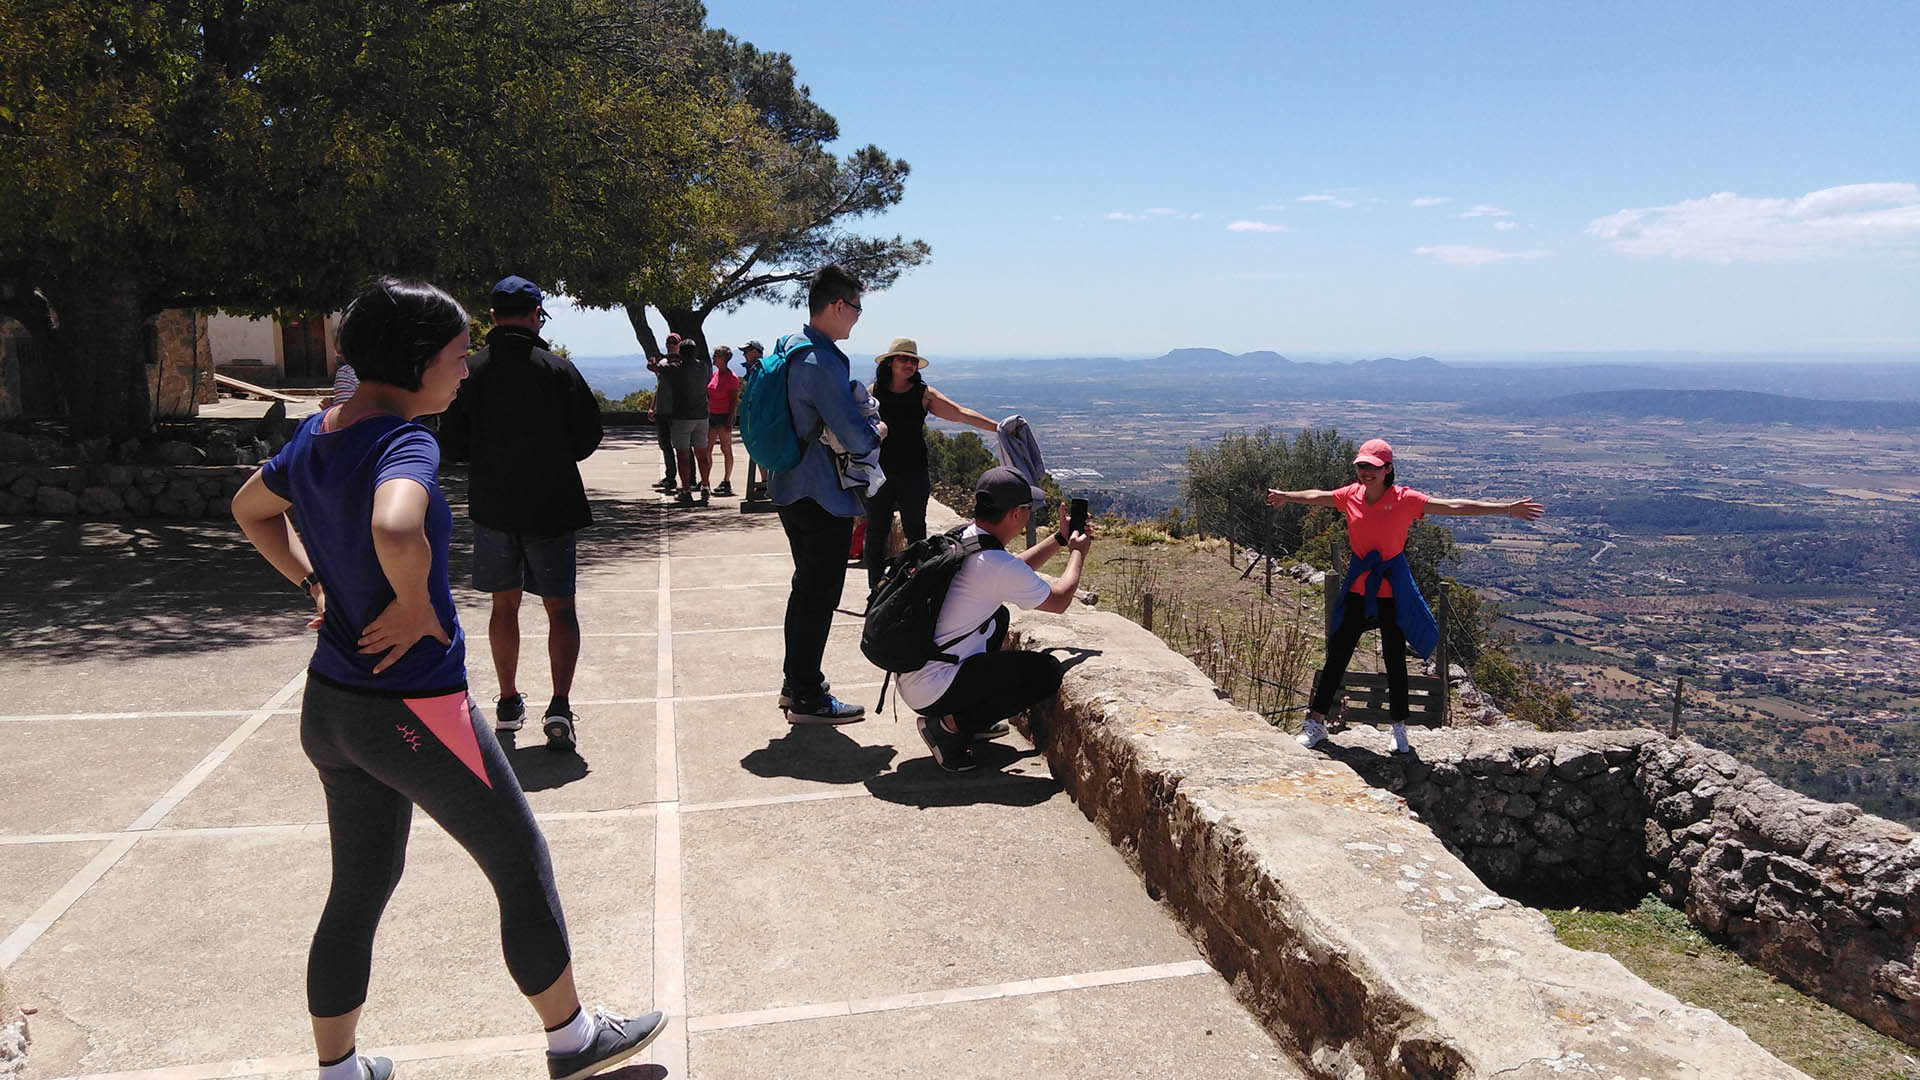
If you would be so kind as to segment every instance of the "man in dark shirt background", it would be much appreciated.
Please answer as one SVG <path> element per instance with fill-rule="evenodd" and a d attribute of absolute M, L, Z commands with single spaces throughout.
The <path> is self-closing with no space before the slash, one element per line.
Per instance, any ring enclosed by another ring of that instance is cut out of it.
<path fill-rule="evenodd" d="M 591 513 L 577 465 L 599 446 L 603 433 L 597 404 L 587 383 L 569 361 L 552 353 L 537 332 L 547 318 L 540 288 L 525 278 L 509 275 L 493 287 L 487 345 L 468 360 L 469 373 L 438 431 L 444 461 L 470 461 L 468 512 L 474 524 L 473 587 L 493 595 L 488 639 L 500 683 L 495 730 L 503 734 L 519 731 L 526 717 L 525 703 L 516 682 L 520 640 L 519 611 L 523 590 L 541 597 L 549 619 L 548 649 L 554 694 L 542 722 L 549 749 L 571 752 L 577 745 L 576 719 L 567 702 L 581 641 L 575 602 L 576 531 L 591 524 Z"/>

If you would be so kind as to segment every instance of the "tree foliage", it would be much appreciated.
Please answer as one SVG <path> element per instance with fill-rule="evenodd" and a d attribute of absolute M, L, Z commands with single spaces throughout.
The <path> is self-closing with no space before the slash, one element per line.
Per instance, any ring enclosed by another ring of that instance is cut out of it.
<path fill-rule="evenodd" d="M 727 80 L 700 62 L 705 12 L 691 0 L 503 0 L 499 3 L 394 5 L 363 0 L 13 0 L 0 7 L 0 34 L 20 45 L 0 68 L 0 312 L 21 320 L 55 361 L 76 427 L 87 433 L 136 431 L 149 426 L 142 333 L 147 319 L 170 306 L 215 307 L 249 313 L 331 311 L 379 272 L 429 277 L 471 297 L 508 269 L 547 280 L 592 279 L 632 265 L 672 266 L 677 236 L 731 215 L 764 182 L 730 152 L 751 139 L 762 119 Z"/>
<path fill-rule="evenodd" d="M 736 310 L 753 298 L 798 305 L 805 302 L 805 280 L 820 266 L 835 262 L 850 268 L 872 290 L 884 289 L 931 255 L 924 241 L 859 234 L 850 227 L 858 220 L 882 213 L 903 200 L 909 165 L 870 144 L 839 158 L 827 146 L 839 138 L 838 122 L 812 99 L 787 54 L 762 51 L 720 30 L 709 31 L 695 53 L 701 73 L 730 86 L 731 100 L 749 109 L 759 121 L 751 136 L 744 138 L 735 156 L 760 182 L 720 193 L 702 221 L 689 221 L 676 235 L 672 259 L 636 265 L 614 276 L 568 280 L 569 291 L 589 305 L 624 305 L 638 340 L 649 354 L 658 350 L 644 310 L 658 309 L 670 330 L 705 344 L 703 321 L 713 313 Z"/>
<path fill-rule="evenodd" d="M 1327 535 L 1336 524 L 1343 537 L 1344 523 L 1337 514 L 1295 504 L 1269 509 L 1265 501 L 1268 488 L 1331 490 L 1350 482 L 1354 443 L 1333 428 L 1307 428 L 1291 441 L 1267 427 L 1253 433 L 1230 434 L 1207 446 L 1189 446 L 1183 490 L 1195 514 L 1190 526 L 1249 546 L 1264 547 L 1270 533 L 1277 553 L 1307 552 L 1310 559 L 1316 546 L 1308 542 Z M 1324 554 L 1327 545 L 1321 542 L 1316 549 Z"/>

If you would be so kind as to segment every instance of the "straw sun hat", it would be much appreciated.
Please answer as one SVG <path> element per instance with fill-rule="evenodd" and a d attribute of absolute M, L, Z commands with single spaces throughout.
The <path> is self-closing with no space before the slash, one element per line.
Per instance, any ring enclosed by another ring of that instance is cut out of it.
<path fill-rule="evenodd" d="M 885 363 L 897 356 L 905 356 L 916 360 L 918 369 L 923 369 L 929 365 L 930 361 L 917 353 L 917 343 L 914 339 L 899 337 L 892 340 L 887 351 L 875 358 L 875 363 Z"/>

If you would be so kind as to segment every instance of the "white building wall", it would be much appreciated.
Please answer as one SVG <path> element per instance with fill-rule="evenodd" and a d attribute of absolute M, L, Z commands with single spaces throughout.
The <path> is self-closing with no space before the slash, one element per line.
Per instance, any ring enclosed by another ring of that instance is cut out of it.
<path fill-rule="evenodd" d="M 214 365 L 245 360 L 261 362 L 280 367 L 280 327 L 273 319 L 247 318 L 216 313 L 207 318 L 208 343 Z"/>

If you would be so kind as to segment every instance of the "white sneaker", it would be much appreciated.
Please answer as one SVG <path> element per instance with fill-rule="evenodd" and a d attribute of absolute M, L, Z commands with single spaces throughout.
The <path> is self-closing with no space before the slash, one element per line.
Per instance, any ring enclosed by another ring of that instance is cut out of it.
<path fill-rule="evenodd" d="M 1395 723 L 1391 725 L 1392 752 L 1396 754 L 1412 754 L 1412 749 L 1408 741 L 1406 729 L 1404 723 Z"/>
<path fill-rule="evenodd" d="M 1328 732 L 1326 726 L 1320 721 L 1308 718 L 1302 733 L 1296 737 L 1298 742 L 1303 746 L 1311 749 L 1317 746 L 1328 738 Z"/>

